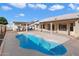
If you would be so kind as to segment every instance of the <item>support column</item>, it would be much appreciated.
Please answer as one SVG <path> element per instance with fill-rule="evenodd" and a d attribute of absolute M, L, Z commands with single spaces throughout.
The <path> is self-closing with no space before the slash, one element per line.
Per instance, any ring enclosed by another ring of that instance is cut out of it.
<path fill-rule="evenodd" d="M 36 30 L 36 25 L 34 25 L 34 29 Z"/>
<path fill-rule="evenodd" d="M 57 22 L 56 27 L 56 33 L 58 33 L 59 29 L 59 24 Z"/>
<path fill-rule="evenodd" d="M 67 27 L 67 32 L 69 36 L 70 34 L 70 24 L 68 22 Z"/>
<path fill-rule="evenodd" d="M 55 24 L 55 30 L 57 34 L 58 31 L 58 24 Z"/>
<path fill-rule="evenodd" d="M 27 32 L 27 28 L 28 28 L 26 23 L 26 30 Z"/>
<path fill-rule="evenodd" d="M 37 29 L 39 32 L 39 23 Z"/>
<path fill-rule="evenodd" d="M 39 23 L 38 30 L 39 32 L 41 29 L 41 25 Z"/>

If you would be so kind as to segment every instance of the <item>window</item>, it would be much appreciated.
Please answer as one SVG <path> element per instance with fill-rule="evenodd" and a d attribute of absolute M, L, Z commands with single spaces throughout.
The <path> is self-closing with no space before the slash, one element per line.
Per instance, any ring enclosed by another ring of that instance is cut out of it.
<path fill-rule="evenodd" d="M 54 24 L 52 24 L 52 30 L 54 30 Z"/>
<path fill-rule="evenodd" d="M 43 23 L 43 29 L 45 29 L 45 25 Z"/>
<path fill-rule="evenodd" d="M 59 24 L 59 30 L 64 31 L 68 30 L 67 29 L 67 25 L 65 24 Z"/>
<path fill-rule="evenodd" d="M 70 31 L 73 31 L 73 23 L 70 23 Z"/>

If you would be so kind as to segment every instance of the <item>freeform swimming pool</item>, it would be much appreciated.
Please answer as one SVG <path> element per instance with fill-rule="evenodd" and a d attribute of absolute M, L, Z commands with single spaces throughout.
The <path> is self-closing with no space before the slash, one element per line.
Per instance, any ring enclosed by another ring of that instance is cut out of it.
<path fill-rule="evenodd" d="M 41 52 L 48 55 L 64 55 L 65 54 L 67 50 L 66 49 L 63 45 L 53 42 L 47 41 L 44 39 L 40 37 L 30 34 L 19 34 L 15 37 L 18 39 L 20 43 L 20 47 L 25 48 L 33 49 Z"/>

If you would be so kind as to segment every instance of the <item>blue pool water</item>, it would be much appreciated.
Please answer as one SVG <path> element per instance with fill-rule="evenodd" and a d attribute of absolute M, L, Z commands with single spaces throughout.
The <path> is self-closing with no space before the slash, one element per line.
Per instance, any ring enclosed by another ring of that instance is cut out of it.
<path fill-rule="evenodd" d="M 20 47 L 24 48 L 33 49 L 41 52 L 48 55 L 57 55 L 55 56 L 60 55 L 64 55 L 66 52 L 67 51 L 65 47 L 64 46 L 54 42 L 47 41 L 44 39 L 40 37 L 34 36 L 36 35 L 26 34 L 19 34 L 15 37 L 19 40 L 20 46 Z"/>

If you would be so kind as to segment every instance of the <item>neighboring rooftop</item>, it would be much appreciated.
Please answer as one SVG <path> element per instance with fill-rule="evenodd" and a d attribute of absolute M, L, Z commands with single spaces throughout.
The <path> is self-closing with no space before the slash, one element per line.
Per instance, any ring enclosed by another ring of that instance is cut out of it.
<path fill-rule="evenodd" d="M 30 26 L 37 24 L 39 24 L 39 20 L 35 21 L 29 22 L 15 22 L 15 21 L 12 23 L 19 24 L 30 24 Z"/>
<path fill-rule="evenodd" d="M 17 24 L 15 23 L 20 24 L 30 24 L 30 22 L 14 22 L 16 21 L 12 22 L 14 23 Z"/>
<path fill-rule="evenodd" d="M 79 18 L 79 12 L 75 13 L 67 14 L 57 16 L 44 19 L 41 21 L 40 22 L 54 21 L 63 20 L 67 20 L 72 19 Z"/>

